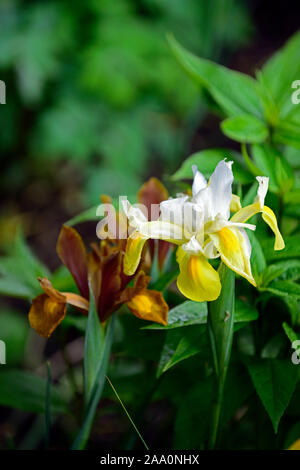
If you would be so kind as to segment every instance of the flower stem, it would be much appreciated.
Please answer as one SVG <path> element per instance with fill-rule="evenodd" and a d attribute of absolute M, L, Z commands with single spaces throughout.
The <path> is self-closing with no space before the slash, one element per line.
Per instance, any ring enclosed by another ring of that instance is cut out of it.
<path fill-rule="evenodd" d="M 215 381 L 215 388 L 212 409 L 209 444 L 207 446 L 211 449 L 215 448 L 217 442 L 220 423 L 225 382 L 227 374 L 230 358 L 233 337 L 234 315 L 235 274 L 222 263 L 219 268 L 219 273 L 222 286 L 220 296 L 214 301 L 208 303 L 208 328 L 213 357 Z"/>

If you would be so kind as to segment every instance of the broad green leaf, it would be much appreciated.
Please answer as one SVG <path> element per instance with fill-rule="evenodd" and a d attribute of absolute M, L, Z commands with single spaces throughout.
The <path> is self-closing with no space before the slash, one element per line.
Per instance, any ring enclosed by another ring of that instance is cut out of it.
<path fill-rule="evenodd" d="M 24 359 L 24 353 L 26 342 L 28 336 L 29 328 L 28 320 L 26 316 L 18 312 L 10 310 L 5 310 L 2 306 L 0 317 L 0 339 L 5 342 L 6 346 L 6 352 L 7 362 L 10 366 L 19 363 L 23 363 Z"/>
<path fill-rule="evenodd" d="M 288 297 L 290 296 L 295 298 L 296 299 L 300 299 L 300 285 L 295 283 L 296 282 L 288 281 L 275 281 L 268 285 L 270 286 L 263 288 L 260 289 L 260 290 L 269 292 L 281 297 Z"/>
<path fill-rule="evenodd" d="M 243 74 L 229 69 L 205 59 L 197 57 L 189 52 L 180 45 L 173 37 L 169 36 L 168 40 L 172 51 L 174 55 L 182 67 L 191 77 L 194 81 L 204 87 L 228 116 L 235 116 L 243 114 L 250 114 L 259 118 L 263 118 L 262 109 L 262 104 L 259 96 L 258 83 L 249 76 Z"/>
<path fill-rule="evenodd" d="M 93 294 L 90 288 L 90 305 L 86 329 L 84 351 L 84 391 L 85 405 L 87 405 L 91 397 L 91 391 L 94 386 L 98 371 L 101 365 L 101 359 L 104 347 L 104 335 L 103 331 L 96 308 Z"/>
<path fill-rule="evenodd" d="M 256 166 L 261 170 L 261 174 L 269 177 L 269 188 L 271 192 L 277 193 L 279 190 L 279 186 L 277 181 L 276 168 L 276 160 L 278 157 L 278 152 L 271 146 L 267 144 L 261 145 L 256 144 L 251 147 L 252 151 L 252 155 Z"/>
<path fill-rule="evenodd" d="M 282 280 L 287 280 L 294 281 L 300 278 L 300 260 L 295 259 L 295 260 L 282 261 L 269 265 L 264 272 L 263 275 L 262 285 L 266 287 L 269 283 L 278 278 Z"/>
<path fill-rule="evenodd" d="M 171 178 L 176 181 L 183 179 L 193 179 L 192 165 L 196 165 L 201 173 L 203 173 L 206 178 L 210 177 L 218 163 L 225 158 L 235 161 L 232 168 L 235 179 L 241 183 L 246 184 L 252 181 L 253 177 L 242 165 L 240 162 L 240 158 L 239 154 L 231 150 L 218 148 L 214 149 L 209 149 L 200 151 L 192 155 L 185 160 L 181 166 Z"/>
<path fill-rule="evenodd" d="M 207 439 L 208 426 L 209 422 L 210 408 L 213 390 L 213 381 L 211 376 L 207 380 L 201 381 L 191 388 L 182 402 L 179 408 L 176 416 L 174 432 L 174 448 L 182 450 L 203 448 L 204 444 Z"/>
<path fill-rule="evenodd" d="M 38 292 L 31 287 L 25 285 L 19 280 L 15 278 L 7 277 L 2 277 L 0 280 L 0 294 L 4 296 L 8 296 L 25 299 L 29 300 L 33 298 Z"/>
<path fill-rule="evenodd" d="M 202 324 L 206 323 L 207 319 L 207 302 L 202 302 L 186 301 L 170 310 L 168 314 L 168 325 L 164 326 L 163 325 L 155 324 L 148 325 L 143 329 L 153 329 L 166 330 L 197 324 Z"/>
<path fill-rule="evenodd" d="M 293 169 L 292 168 L 288 162 L 282 155 L 278 154 L 278 155 L 275 161 L 275 168 L 277 181 L 279 188 L 280 188 L 282 193 L 286 193 L 290 191 L 293 186 L 295 178 Z"/>
<path fill-rule="evenodd" d="M 46 388 L 47 382 L 43 378 L 26 371 L 7 369 L 4 366 L 0 371 L 0 403 L 1 405 L 36 413 L 45 413 L 46 393 Z M 59 389 L 53 386 L 51 392 L 51 408 L 53 414 L 60 413 L 65 413 L 68 411 L 67 402 Z"/>
<path fill-rule="evenodd" d="M 284 215 L 292 218 L 295 220 L 300 218 L 300 204 L 289 204 L 284 206 Z"/>
<path fill-rule="evenodd" d="M 292 259 L 300 257 L 300 235 L 292 235 L 294 236 L 285 237 L 284 242 L 285 240 L 285 249 L 278 251 L 274 251 L 274 241 L 270 238 L 266 239 L 262 241 L 262 246 L 267 262 L 271 261 L 275 261 L 285 259 Z"/>
<path fill-rule="evenodd" d="M 284 195 L 284 202 L 287 204 L 300 204 L 300 189 L 295 189 L 288 192 Z M 299 160 L 300 162 L 300 159 L 298 155 Z"/>
<path fill-rule="evenodd" d="M 240 116 L 236 116 L 225 119 L 221 124 L 221 128 L 224 134 L 231 139 L 241 143 L 260 143 L 264 142 L 267 138 L 269 133 L 268 129 L 264 123 L 260 120 L 253 116 L 249 115 L 242 115 Z"/>
<path fill-rule="evenodd" d="M 207 302 L 202 302 L 186 301 L 170 310 L 168 314 L 168 325 L 165 326 L 154 323 L 142 328 L 144 329 L 159 330 L 171 330 L 177 328 L 200 324 L 205 324 L 207 321 Z M 255 308 L 246 302 L 236 298 L 236 309 L 234 321 L 237 323 L 252 321 L 258 319 L 258 314 Z"/>
<path fill-rule="evenodd" d="M 0 293 L 4 295 L 27 299 L 30 299 L 40 293 L 40 287 L 37 278 L 41 276 L 50 276 L 48 268 L 40 262 L 30 249 L 25 240 L 22 233 L 18 232 L 13 242 L 7 255 L 1 258 L 0 267 Z"/>
<path fill-rule="evenodd" d="M 297 32 L 276 54 L 272 56 L 270 60 L 263 66 L 262 73 L 265 81 L 277 106 L 279 114 L 282 117 L 286 116 L 294 106 L 291 100 L 291 95 L 293 90 L 291 87 L 293 81 L 299 79 L 300 75 L 299 50 L 300 50 L 300 32 Z"/>
<path fill-rule="evenodd" d="M 165 343 L 162 350 L 157 372 L 157 377 L 158 377 L 172 367 L 180 362 L 201 352 L 206 355 L 209 350 L 209 346 L 206 331 L 206 326 L 202 325 L 189 326 L 183 330 L 179 329 L 168 331 Z"/>
<path fill-rule="evenodd" d="M 290 360 L 272 359 L 254 359 L 246 363 L 255 388 L 272 422 L 275 432 L 277 431 L 280 420 L 285 410 L 289 403 L 295 389 L 298 377 L 298 370 L 296 366 L 292 364 Z"/>
<path fill-rule="evenodd" d="M 286 341 L 284 337 L 281 333 L 278 333 L 269 340 L 267 342 L 264 346 L 261 351 L 261 357 L 264 358 L 271 358 L 269 359 L 280 357 L 280 353 L 281 354 L 285 352 L 286 345 Z"/>
<path fill-rule="evenodd" d="M 297 121 L 290 119 L 279 123 L 274 132 L 273 137 L 275 143 L 287 145 L 300 149 L 300 131 L 299 129 L 300 121 L 299 117 Z M 295 105 L 298 106 L 300 105 Z"/>

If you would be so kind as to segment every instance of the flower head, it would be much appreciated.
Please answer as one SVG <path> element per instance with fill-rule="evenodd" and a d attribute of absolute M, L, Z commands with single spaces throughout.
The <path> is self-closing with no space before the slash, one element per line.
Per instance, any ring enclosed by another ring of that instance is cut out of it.
<path fill-rule="evenodd" d="M 249 218 L 261 211 L 264 220 L 275 234 L 275 250 L 284 249 L 284 243 L 277 224 L 276 217 L 272 210 L 263 204 L 268 188 L 268 177 L 257 177 L 259 185 L 256 199 L 253 204 L 242 208 L 238 197 L 232 194 L 233 173 L 231 167 L 233 163 L 222 160 L 217 166 L 208 182 L 195 166 L 193 166 L 194 177 L 191 196 L 183 194 L 160 202 L 160 215 L 158 220 L 148 222 L 141 210 L 131 205 L 128 201 L 124 201 L 123 208 L 131 226 L 134 230 L 127 241 L 124 263 L 124 270 L 127 275 L 132 275 L 139 264 L 144 244 L 149 238 L 168 241 L 177 245 L 177 261 L 181 270 L 177 280 L 178 289 L 188 298 L 197 301 L 213 301 L 220 295 L 221 286 L 218 272 L 209 264 L 209 259 L 220 258 L 229 268 L 246 279 L 252 284 L 256 286 L 251 270 L 250 258 L 251 254 L 251 245 L 245 229 L 255 230 L 255 225 L 246 223 Z M 231 219 L 230 212 L 235 212 Z"/>
<path fill-rule="evenodd" d="M 49 280 L 45 278 L 39 278 L 40 285 L 44 293 L 33 299 L 29 314 L 30 325 L 42 336 L 49 337 L 65 317 L 67 304 L 71 305 L 87 315 L 89 310 L 89 285 L 93 294 L 100 321 L 104 322 L 118 309 L 125 303 L 135 316 L 140 318 L 165 324 L 167 323 L 168 306 L 164 300 L 161 293 L 147 289 L 150 279 L 139 267 L 135 275 L 127 275 L 123 272 L 124 250 L 124 240 L 120 240 L 113 243 L 103 240 L 100 245 L 92 243 L 92 251 L 88 253 L 80 236 L 76 230 L 70 227 L 63 226 L 57 242 L 57 252 L 61 260 L 71 273 L 81 295 L 69 292 L 60 292 L 54 288 Z M 134 286 L 127 285 L 134 279 Z"/>

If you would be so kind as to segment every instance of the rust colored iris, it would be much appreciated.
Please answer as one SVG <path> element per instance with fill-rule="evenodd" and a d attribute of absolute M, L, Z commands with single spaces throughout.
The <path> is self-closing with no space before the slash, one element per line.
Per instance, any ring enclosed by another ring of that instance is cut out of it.
<path fill-rule="evenodd" d="M 90 288 L 93 294 L 100 321 L 104 322 L 125 303 L 134 315 L 145 320 L 166 324 L 167 320 L 168 307 L 160 292 L 147 289 L 150 279 L 140 268 L 134 276 L 128 276 L 124 274 L 123 269 L 124 251 L 126 240 L 113 241 L 103 241 L 99 244 L 92 244 L 88 253 L 81 237 L 75 229 L 67 226 L 63 226 L 60 233 L 57 244 L 57 252 L 60 259 L 70 272 L 81 295 L 68 292 L 60 292 L 53 287 L 47 278 L 38 278 L 44 293 L 33 299 L 29 314 L 30 325 L 42 336 L 49 337 L 65 317 L 68 303 L 86 315 L 89 310 L 89 296 Z"/>

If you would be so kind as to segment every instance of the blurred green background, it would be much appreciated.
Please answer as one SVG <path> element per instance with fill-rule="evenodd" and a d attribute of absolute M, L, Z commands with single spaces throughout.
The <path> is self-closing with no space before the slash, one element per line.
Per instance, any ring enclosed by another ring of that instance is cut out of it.
<path fill-rule="evenodd" d="M 119 194 L 134 194 L 146 177 L 173 172 L 189 153 L 194 136 L 205 115 L 205 106 L 198 89 L 184 74 L 170 53 L 165 36 L 170 31 L 185 45 L 199 55 L 217 60 L 226 61 L 253 37 L 253 28 L 246 3 L 238 1 L 160 0 L 142 0 L 32 1 L 2 0 L 0 7 L 0 76 L 7 86 L 7 104 L 0 108 L 1 198 L 4 203 L 0 216 L 4 226 L 0 238 L 5 243 L 19 217 L 26 222 L 28 236 L 52 231 L 53 223 L 56 231 L 60 223 L 83 208 L 98 204 L 100 193 Z"/>

